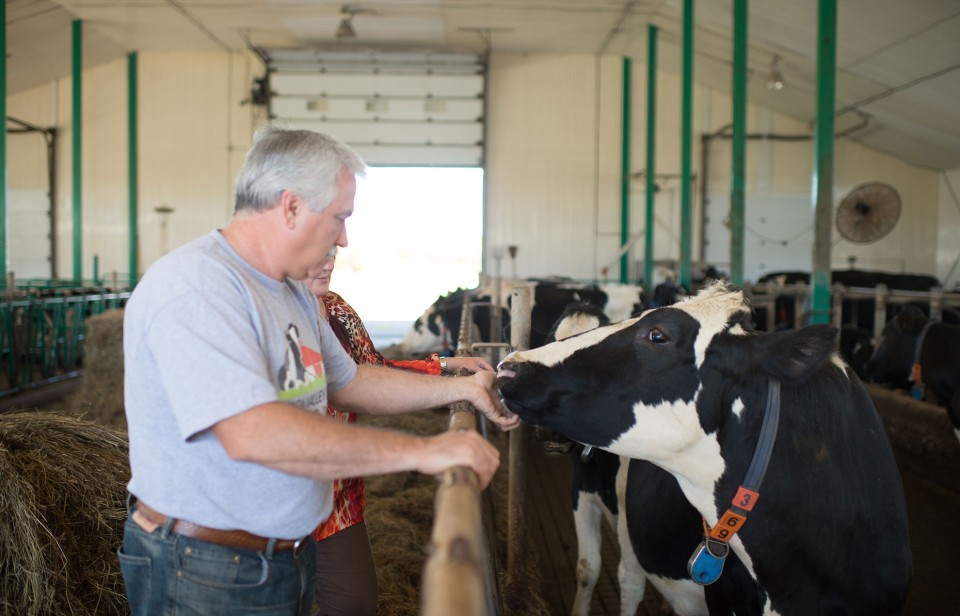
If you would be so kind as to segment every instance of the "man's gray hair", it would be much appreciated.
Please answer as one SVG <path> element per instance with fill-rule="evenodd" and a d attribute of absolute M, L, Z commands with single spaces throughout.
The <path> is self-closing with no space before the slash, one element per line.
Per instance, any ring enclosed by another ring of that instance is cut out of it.
<path fill-rule="evenodd" d="M 334 137 L 313 131 L 286 129 L 267 124 L 257 131 L 236 182 L 235 211 L 264 211 L 272 208 L 283 191 L 288 190 L 305 200 L 311 210 L 322 212 L 337 196 L 337 175 L 343 166 L 355 175 L 363 176 L 367 166 L 355 151 Z"/>

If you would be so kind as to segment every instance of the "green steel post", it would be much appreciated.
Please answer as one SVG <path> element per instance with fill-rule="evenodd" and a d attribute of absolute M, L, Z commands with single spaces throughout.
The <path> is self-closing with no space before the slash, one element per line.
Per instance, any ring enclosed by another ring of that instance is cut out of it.
<path fill-rule="evenodd" d="M 73 20 L 72 25 L 73 40 L 72 53 L 72 184 L 72 193 L 73 209 L 72 214 L 73 236 L 73 276 L 75 284 L 81 284 L 82 278 L 82 149 L 81 145 L 82 115 L 82 20 Z"/>
<path fill-rule="evenodd" d="M 693 39 L 694 7 L 693 0 L 684 0 L 683 29 L 682 107 L 681 162 L 681 202 L 680 259 L 679 282 L 689 290 L 691 283 L 692 188 L 691 179 L 692 105 L 693 81 Z"/>
<path fill-rule="evenodd" d="M 631 59 L 624 56 L 622 64 L 622 137 L 621 164 L 621 197 L 620 246 L 621 250 L 625 250 L 629 244 L 630 234 L 630 165 L 631 125 Z M 629 251 L 625 251 L 620 258 L 620 283 L 629 283 Z"/>
<path fill-rule="evenodd" d="M 646 201 L 645 224 L 644 272 L 644 284 L 649 295 L 653 292 L 655 196 L 656 126 L 657 43 L 658 28 L 654 25 L 648 25 L 648 61 L 647 94 L 646 173 L 645 196 Z"/>
<path fill-rule="evenodd" d="M 7 144 L 6 131 L 0 137 L 0 176 L 0 279 L 0 288 L 6 288 L 7 256 Z M 2 55 L 0 59 L 0 116 L 6 120 L 7 113 L 6 102 L 7 97 L 6 78 L 6 26 L 0 29 L 0 51 Z M 0 9 L 0 23 L 6 24 L 6 2 Z"/>
<path fill-rule="evenodd" d="M 99 255 L 94 253 L 93 258 L 93 281 L 94 285 L 99 285 Z"/>
<path fill-rule="evenodd" d="M 734 0 L 734 45 L 732 87 L 733 96 L 732 121 L 733 129 L 730 210 L 731 232 L 730 245 L 731 281 L 737 285 L 742 285 L 744 277 L 744 232 L 746 141 L 746 86 L 748 77 L 747 60 L 748 4 L 747 0 Z"/>
<path fill-rule="evenodd" d="M 131 288 L 136 285 L 138 274 L 138 237 L 137 233 L 138 225 L 138 158 L 137 73 L 137 52 L 128 54 L 128 204 L 129 212 L 128 216 L 129 232 L 129 284 Z"/>
<path fill-rule="evenodd" d="M 833 198 L 835 85 L 836 56 L 837 0 L 819 0 L 818 9 L 817 82 L 817 94 L 814 162 L 815 222 L 815 232 L 812 268 L 812 287 L 810 311 L 810 323 L 831 323 L 831 230 Z"/>

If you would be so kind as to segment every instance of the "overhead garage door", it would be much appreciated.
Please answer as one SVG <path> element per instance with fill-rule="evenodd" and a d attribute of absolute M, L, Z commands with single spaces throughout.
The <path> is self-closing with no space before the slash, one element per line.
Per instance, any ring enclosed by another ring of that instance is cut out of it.
<path fill-rule="evenodd" d="M 270 116 L 273 120 L 284 126 L 310 129 L 336 136 L 354 147 L 368 164 L 391 166 L 484 166 L 485 59 L 482 54 L 466 53 L 295 50 L 291 49 L 261 49 L 267 60 Z"/>

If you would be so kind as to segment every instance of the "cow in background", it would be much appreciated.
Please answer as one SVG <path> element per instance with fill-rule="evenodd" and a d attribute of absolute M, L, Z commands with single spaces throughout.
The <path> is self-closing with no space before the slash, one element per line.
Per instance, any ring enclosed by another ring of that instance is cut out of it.
<path fill-rule="evenodd" d="M 474 290 L 458 289 L 437 299 L 421 316 L 416 319 L 400 344 L 403 355 L 420 356 L 435 352 L 450 356 L 455 352 L 459 339 L 463 307 L 466 296 L 476 305 L 472 306 L 472 320 L 474 329 L 472 341 L 492 341 L 491 316 L 495 309 L 491 303 L 491 297 Z M 510 314 L 508 310 L 500 307 L 501 329 L 500 340 L 509 339 Z"/>
<path fill-rule="evenodd" d="M 929 292 L 933 288 L 943 286 L 934 275 L 897 273 L 853 269 L 831 271 L 831 284 L 840 284 L 846 287 L 867 288 L 874 288 L 881 284 L 892 290 Z M 874 330 L 875 314 L 875 301 L 871 299 L 844 299 L 842 303 L 842 323 L 871 332 Z M 796 307 L 793 297 L 781 297 L 775 301 L 774 330 L 791 329 L 795 321 Z M 801 283 L 810 285 L 810 273 L 803 271 L 780 271 L 767 273 L 759 278 L 757 284 L 775 283 L 781 286 Z M 762 330 L 765 322 L 764 308 L 758 307 L 756 311 L 758 316 L 757 322 Z M 891 318 L 899 308 L 892 304 L 887 306 L 887 319 Z"/>
<path fill-rule="evenodd" d="M 605 284 L 599 285 L 577 283 L 567 278 L 545 278 L 522 281 L 507 279 L 500 281 L 499 295 L 501 303 L 501 341 L 510 341 L 510 289 L 518 285 L 534 284 L 534 294 L 531 318 L 530 347 L 543 346 L 547 336 L 567 305 L 574 303 L 586 303 L 602 308 L 612 321 L 618 321 L 637 313 L 644 306 L 645 300 L 642 287 L 634 285 Z M 400 344 L 402 355 L 422 355 L 434 352 L 445 353 L 454 351 L 458 341 L 464 295 L 469 295 L 475 303 L 488 302 L 497 295 L 495 288 L 482 287 L 469 290 L 461 289 L 437 299 L 413 324 Z M 489 330 L 491 307 L 475 306 L 473 313 L 473 322 L 476 329 L 473 340 L 489 342 L 491 338 Z"/>
<path fill-rule="evenodd" d="M 572 505 L 577 544 L 577 566 L 576 570 L 577 588 L 570 616 L 587 616 L 590 612 L 592 598 L 601 569 L 602 525 L 605 519 L 613 531 L 617 529 L 617 505 L 616 479 L 620 464 L 619 456 L 600 450 L 589 449 L 556 433 L 537 426 L 535 432 L 547 452 L 568 454 L 572 468 Z M 546 343 L 562 340 L 611 323 L 605 312 L 593 304 L 571 303 L 564 310 L 546 338 Z"/>
<path fill-rule="evenodd" d="M 630 457 L 649 460 L 674 475 L 684 495 L 702 517 L 711 538 L 726 541 L 727 552 L 738 556 L 755 591 L 746 594 L 742 614 L 895 614 L 902 611 L 913 572 L 903 489 L 890 445 L 878 415 L 859 379 L 834 353 L 837 330 L 824 324 L 769 334 L 749 330 L 750 309 L 741 291 L 717 283 L 675 306 L 647 311 L 640 317 L 604 327 L 533 350 L 511 353 L 498 367 L 498 386 L 506 405 L 528 423 L 541 424 L 585 444 Z M 714 567 L 720 555 L 706 558 L 701 547 L 694 562 Z M 725 588 L 715 589 L 731 605 L 738 601 Z"/>
<path fill-rule="evenodd" d="M 918 306 L 908 305 L 884 326 L 881 339 L 867 367 L 868 378 L 873 382 L 903 389 L 913 389 L 918 398 L 924 398 L 924 388 L 928 389 L 945 408 L 958 440 L 960 440 L 960 326 L 933 321 Z"/>

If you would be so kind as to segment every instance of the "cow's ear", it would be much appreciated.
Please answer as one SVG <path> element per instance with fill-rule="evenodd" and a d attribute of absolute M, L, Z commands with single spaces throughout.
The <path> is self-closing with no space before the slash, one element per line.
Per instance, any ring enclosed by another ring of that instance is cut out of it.
<path fill-rule="evenodd" d="M 804 381 L 831 358 L 836 348 L 837 328 L 828 325 L 818 324 L 804 327 L 797 330 L 787 330 L 758 336 L 754 339 L 759 347 L 759 352 L 754 355 L 756 369 L 770 377 L 786 384 L 796 384 Z"/>

